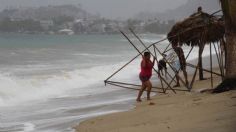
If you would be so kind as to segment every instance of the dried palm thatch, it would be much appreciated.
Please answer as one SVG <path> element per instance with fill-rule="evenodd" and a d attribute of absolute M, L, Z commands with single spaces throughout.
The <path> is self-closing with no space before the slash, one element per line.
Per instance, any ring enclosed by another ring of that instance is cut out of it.
<path fill-rule="evenodd" d="M 173 26 L 171 30 L 168 34 L 168 39 L 172 44 L 173 45 L 177 45 L 181 46 L 184 44 L 188 45 L 189 46 L 198 46 L 204 44 L 215 42 L 217 42 L 223 38 L 225 33 L 224 22 L 216 17 L 213 16 L 203 12 L 199 12 L 194 14 L 182 21 L 177 23 Z"/>

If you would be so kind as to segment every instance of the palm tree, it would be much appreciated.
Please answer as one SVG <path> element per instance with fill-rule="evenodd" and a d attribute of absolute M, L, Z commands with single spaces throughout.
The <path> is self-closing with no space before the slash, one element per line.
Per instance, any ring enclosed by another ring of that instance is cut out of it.
<path fill-rule="evenodd" d="M 225 29 L 226 47 L 226 74 L 225 78 L 222 83 L 217 86 L 213 91 L 213 93 L 217 93 L 227 91 L 231 89 L 235 89 L 236 88 L 235 84 L 236 80 L 236 0 L 220 0 L 224 18 L 225 25 Z"/>
<path fill-rule="evenodd" d="M 236 0 L 220 0 L 223 13 L 224 17 L 225 24 L 225 28 L 226 46 L 226 66 L 226 78 L 235 78 L 236 76 Z"/>

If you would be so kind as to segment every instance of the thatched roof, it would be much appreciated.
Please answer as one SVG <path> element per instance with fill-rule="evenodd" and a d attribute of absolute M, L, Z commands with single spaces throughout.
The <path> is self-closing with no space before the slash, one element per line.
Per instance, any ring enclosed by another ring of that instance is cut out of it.
<path fill-rule="evenodd" d="M 184 20 L 175 24 L 172 28 L 170 32 L 168 34 L 168 39 L 172 44 L 173 45 L 178 45 L 183 46 L 181 45 L 185 44 L 189 46 L 199 46 L 199 45 L 202 40 L 202 44 L 205 44 L 213 42 L 217 42 L 224 37 L 224 32 L 225 34 L 224 27 L 224 22 L 221 20 L 215 17 L 203 12 L 199 12 L 201 13 L 196 13 L 192 15 Z"/>

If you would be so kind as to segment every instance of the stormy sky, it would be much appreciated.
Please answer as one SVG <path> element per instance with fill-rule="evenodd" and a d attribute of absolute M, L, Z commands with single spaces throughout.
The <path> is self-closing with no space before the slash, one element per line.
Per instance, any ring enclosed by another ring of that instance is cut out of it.
<path fill-rule="evenodd" d="M 131 16 L 140 12 L 146 11 L 151 12 L 161 12 L 165 11 L 169 9 L 173 9 L 185 3 L 188 0 L 0 0 L 0 9 L 2 9 L 12 7 L 22 7 L 41 6 L 52 5 L 73 4 L 81 4 L 83 8 L 90 12 L 91 13 L 95 14 L 99 14 L 104 17 L 111 18 L 126 18 L 131 17 Z"/>

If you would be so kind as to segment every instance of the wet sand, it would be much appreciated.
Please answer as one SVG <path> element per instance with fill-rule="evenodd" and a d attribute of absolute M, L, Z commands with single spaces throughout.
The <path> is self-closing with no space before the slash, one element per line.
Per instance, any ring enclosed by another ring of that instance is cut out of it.
<path fill-rule="evenodd" d="M 98 117 L 93 118 L 85 121 L 74 127 L 79 132 L 145 132 L 158 132 L 156 131 L 165 132 L 207 132 L 211 131 L 218 132 L 235 132 L 236 128 L 236 91 L 231 91 L 219 94 L 204 93 L 200 93 L 201 90 L 211 88 L 210 74 L 205 74 L 205 77 L 209 79 L 202 81 L 197 80 L 194 84 L 193 90 L 190 92 L 182 92 L 178 91 L 176 95 L 172 93 L 174 92 L 168 91 L 168 94 L 159 94 L 153 97 L 151 101 L 146 101 L 145 97 L 141 103 L 136 103 L 136 107 L 131 110 L 126 112 L 116 113 Z M 221 82 L 221 78 L 214 75 L 214 86 Z M 216 72 L 220 70 L 215 69 Z M 186 89 L 183 86 L 182 89 Z"/>

